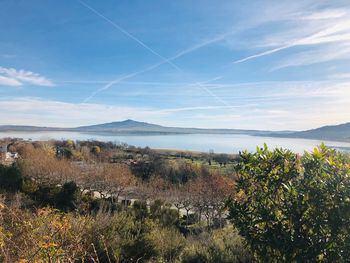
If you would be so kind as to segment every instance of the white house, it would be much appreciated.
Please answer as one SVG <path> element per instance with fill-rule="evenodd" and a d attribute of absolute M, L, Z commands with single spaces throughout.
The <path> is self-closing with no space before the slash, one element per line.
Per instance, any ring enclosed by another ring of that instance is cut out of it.
<path fill-rule="evenodd" d="M 5 143 L 1 144 L 0 145 L 0 161 L 4 162 L 5 163 L 12 163 L 16 161 L 19 157 L 18 153 L 12 153 L 8 151 L 8 144 L 3 144 Z"/>
<path fill-rule="evenodd" d="M 19 156 L 17 152 L 15 153 L 7 152 L 6 155 L 6 160 L 8 160 L 15 159 L 13 160 L 18 159 Z"/>

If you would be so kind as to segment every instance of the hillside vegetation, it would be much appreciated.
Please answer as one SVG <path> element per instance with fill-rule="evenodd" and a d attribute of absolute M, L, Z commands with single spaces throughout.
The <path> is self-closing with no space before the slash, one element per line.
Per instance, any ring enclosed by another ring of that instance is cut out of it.
<path fill-rule="evenodd" d="M 252 153 L 244 152 L 237 156 L 185 152 L 157 151 L 94 141 L 81 142 L 65 141 L 35 142 L 14 141 L 8 150 L 19 152 L 22 158 L 11 166 L 0 166 L 0 186 L 2 194 L 0 200 L 0 261 L 5 262 L 275 262 L 348 262 L 350 243 L 350 161 L 348 156 L 322 146 L 302 156 L 283 149 L 268 150 L 267 146 Z"/>

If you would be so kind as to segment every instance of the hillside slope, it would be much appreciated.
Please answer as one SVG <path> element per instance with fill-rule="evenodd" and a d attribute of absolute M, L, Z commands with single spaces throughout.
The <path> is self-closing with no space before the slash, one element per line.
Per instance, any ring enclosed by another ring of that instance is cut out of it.
<path fill-rule="evenodd" d="M 134 121 L 129 119 L 129 120 L 86 126 L 82 126 L 74 128 L 64 128 L 46 127 L 26 126 L 8 125 L 0 126 L 0 131 L 23 131 L 27 132 L 34 131 L 74 131 L 78 132 L 99 133 L 129 134 L 235 134 L 258 135 L 268 135 L 274 132 L 269 131 L 250 130 L 238 129 L 211 129 L 191 128 L 171 127 L 167 127 L 159 125 L 143 122 Z"/>
<path fill-rule="evenodd" d="M 169 127 L 143 122 L 134 121 L 129 119 L 129 120 L 100 124 L 96 125 L 84 126 L 73 128 L 38 127 L 34 126 L 24 126 L 8 125 L 0 126 L 0 131 L 14 131 L 31 132 L 42 131 L 67 131 L 91 133 L 129 134 L 241 134 L 257 136 L 279 137 L 290 138 L 301 138 L 322 140 L 345 141 L 350 142 L 350 123 L 347 123 L 338 125 L 326 126 L 310 130 L 297 132 L 287 131 L 274 132 L 270 131 L 235 129 L 211 129 L 191 128 Z"/>
<path fill-rule="evenodd" d="M 286 134 L 282 134 L 276 133 L 277 134 L 272 134 L 272 136 L 279 137 L 300 138 L 313 139 L 323 140 L 342 141 L 350 141 L 350 123 L 344 123 L 346 124 L 335 125 L 325 126 L 318 128 L 299 132 L 295 132 Z"/>

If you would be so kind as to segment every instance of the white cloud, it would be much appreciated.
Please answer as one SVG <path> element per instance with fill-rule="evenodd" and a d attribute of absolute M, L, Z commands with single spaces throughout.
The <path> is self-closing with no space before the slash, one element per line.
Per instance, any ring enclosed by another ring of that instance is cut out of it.
<path fill-rule="evenodd" d="M 2 113 L 0 119 L 0 124 L 17 124 L 28 125 L 73 127 L 81 125 L 95 124 L 97 123 L 115 121 L 113 120 L 134 119 L 143 120 L 149 118 L 163 115 L 163 113 L 154 113 L 149 109 L 118 106 L 114 106 L 99 104 L 94 104 L 82 103 L 76 104 L 72 103 L 48 100 L 44 100 L 39 98 L 22 97 L 20 98 L 4 98 L 0 100 L 0 110 Z"/>
<path fill-rule="evenodd" d="M 331 75 L 328 77 L 335 79 L 350 79 L 350 73 L 339 73 Z"/>
<path fill-rule="evenodd" d="M 310 20 L 321 20 L 326 19 L 339 18 L 344 16 L 348 13 L 344 10 L 340 9 L 328 9 L 330 10 L 325 10 L 314 13 L 312 13 L 303 17 L 303 19 Z"/>
<path fill-rule="evenodd" d="M 0 75 L 0 86 L 12 86 L 17 87 L 22 85 L 22 83 L 15 79 L 3 76 Z"/>
<path fill-rule="evenodd" d="M 333 50 L 339 51 L 343 44 L 350 42 L 350 19 L 349 10 L 345 9 L 331 9 L 319 10 L 311 13 L 306 11 L 301 11 L 295 15 L 290 17 L 289 21 L 276 21 L 276 27 L 278 22 L 278 30 L 276 30 L 272 33 L 264 34 L 257 39 L 247 39 L 248 46 L 254 47 L 265 48 L 269 47 L 270 49 L 236 60 L 234 63 L 240 63 L 257 58 L 266 56 L 288 49 L 300 46 L 308 47 L 309 46 L 316 46 L 327 49 L 329 48 L 326 44 L 331 45 Z M 314 63 L 332 60 L 333 58 L 338 60 L 338 56 L 333 56 L 326 52 L 315 53 L 310 47 L 310 49 L 301 53 L 298 59 L 300 62 L 300 56 L 303 55 L 308 56 L 308 60 L 311 56 Z M 304 64 L 296 63 L 296 65 L 304 65 Z M 308 61 L 305 58 L 305 63 Z"/>
<path fill-rule="evenodd" d="M 22 70 L 17 70 L 13 68 L 8 68 L 0 67 L 0 85 L 9 86 L 21 86 L 25 84 L 35 85 L 40 86 L 53 86 L 53 83 L 48 79 L 36 73 L 35 73 L 21 69 Z"/>
<path fill-rule="evenodd" d="M 3 114 L 0 117 L 0 125 L 30 125 L 43 126 L 66 127 L 71 127 L 101 123 L 121 120 L 130 119 L 160 123 L 164 123 L 168 119 L 172 119 L 177 117 L 177 113 L 190 114 L 202 114 L 204 111 L 209 113 L 214 111 L 227 110 L 241 107 L 214 106 L 208 105 L 204 106 L 169 108 L 160 109 L 141 107 L 118 106 L 101 104 L 85 103 L 72 103 L 48 100 L 44 100 L 39 98 L 23 97 L 19 98 L 4 98 L 0 99 L 0 110 Z M 189 126 L 195 126 L 193 123 Z"/>
<path fill-rule="evenodd" d="M 270 70 L 273 71 L 288 67 L 292 67 L 308 65 L 331 61 L 340 60 L 350 59 L 350 46 L 347 42 L 345 46 L 341 44 L 334 46 L 335 45 L 322 46 L 318 48 L 314 48 L 314 49 L 287 56 L 288 57 L 278 64 Z"/>
<path fill-rule="evenodd" d="M 350 122 L 350 116 L 348 104 L 350 100 L 350 81 L 333 80 L 331 81 L 315 81 L 265 82 L 234 84 L 210 84 L 210 88 L 216 91 L 216 93 L 235 106 L 217 105 L 210 95 L 194 103 L 190 99 L 182 101 L 181 106 L 178 102 L 170 105 L 177 105 L 172 108 L 164 108 L 121 106 L 87 103 L 72 103 L 24 97 L 20 98 L 0 98 L 0 124 L 16 124 L 46 126 L 71 127 L 101 123 L 128 119 L 132 119 L 171 126 L 219 128 L 235 128 L 281 130 L 300 130 L 318 127 L 329 124 Z"/>

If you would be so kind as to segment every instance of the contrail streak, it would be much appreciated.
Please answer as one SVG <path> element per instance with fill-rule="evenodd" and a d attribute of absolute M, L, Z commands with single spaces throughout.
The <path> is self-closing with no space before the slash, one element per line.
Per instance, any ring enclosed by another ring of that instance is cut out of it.
<path fill-rule="evenodd" d="M 99 93 L 110 88 L 111 86 L 121 82 L 125 80 L 133 77 L 139 74 L 141 74 L 151 70 L 159 66 L 160 65 L 166 63 L 164 62 L 160 62 L 157 64 L 155 64 L 149 67 L 139 71 L 135 72 L 129 74 L 118 78 L 106 84 L 106 85 L 99 89 L 95 91 L 88 97 L 84 99 L 83 103 L 85 103 L 92 99 L 94 97 Z"/>
<path fill-rule="evenodd" d="M 180 70 L 178 66 L 177 66 L 168 59 L 164 57 L 157 52 L 153 49 L 151 48 L 142 41 L 127 31 L 117 24 L 107 17 L 102 14 L 98 11 L 89 5 L 84 2 L 80 0 L 77 0 L 79 3 L 94 13 L 98 16 L 103 19 L 117 29 L 130 38 L 149 51 L 153 54 L 160 58 L 166 63 L 167 63 L 173 67 L 178 70 Z"/>
<path fill-rule="evenodd" d="M 260 53 L 246 57 L 242 59 L 234 61 L 233 63 L 236 64 L 240 63 L 256 58 L 272 54 L 285 49 L 295 46 L 295 45 L 290 44 L 292 45 L 287 45 L 277 48 Z"/>
<path fill-rule="evenodd" d="M 92 7 L 81 0 L 77 0 L 79 3 L 107 22 L 127 36 L 149 51 L 153 54 L 160 58 L 162 61 L 140 71 L 138 71 L 116 79 L 107 84 L 101 88 L 93 92 L 89 97 L 85 98 L 83 102 L 85 103 L 87 102 L 99 93 L 110 88 L 112 86 L 122 81 L 133 77 L 139 74 L 147 72 L 157 67 L 166 63 L 170 65 L 174 68 L 182 72 L 184 71 L 171 61 L 193 51 L 209 44 L 222 40 L 226 36 L 230 33 L 223 34 L 213 39 L 204 42 L 193 47 L 180 52 L 174 56 L 169 58 L 169 59 L 164 57 L 143 42 L 139 39 L 127 31 L 110 19 Z M 216 95 L 211 91 L 200 83 L 197 83 L 198 86 L 209 94 L 217 100 L 229 107 L 232 107 L 228 103 Z"/>
<path fill-rule="evenodd" d="M 217 80 L 221 79 L 222 77 L 218 76 L 220 77 L 217 77 L 207 81 L 199 83 L 195 83 L 194 86 L 198 86 L 199 87 L 203 90 L 207 92 L 210 96 L 214 98 L 218 101 L 225 105 L 225 106 L 229 108 L 233 108 L 234 107 L 220 97 L 218 96 L 209 89 L 208 88 L 204 86 L 204 84 Z"/>

